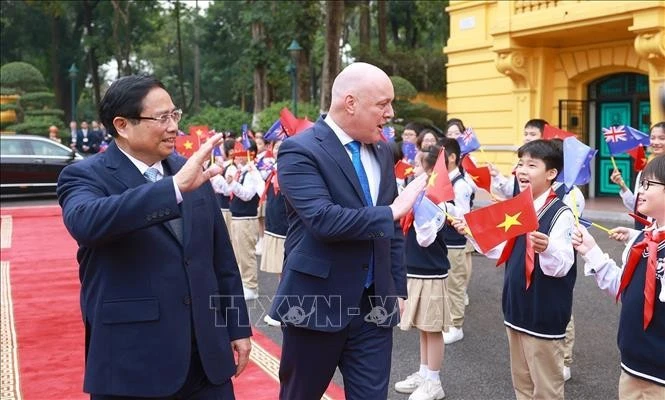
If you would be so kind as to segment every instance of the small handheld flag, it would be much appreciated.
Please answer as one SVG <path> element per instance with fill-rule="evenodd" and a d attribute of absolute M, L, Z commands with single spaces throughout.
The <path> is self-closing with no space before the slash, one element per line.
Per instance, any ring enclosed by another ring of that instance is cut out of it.
<path fill-rule="evenodd" d="M 474 151 L 480 148 L 481 146 L 479 142 L 475 133 L 471 127 L 467 127 L 461 135 L 456 138 L 460 146 L 461 155 L 464 155 Z"/>

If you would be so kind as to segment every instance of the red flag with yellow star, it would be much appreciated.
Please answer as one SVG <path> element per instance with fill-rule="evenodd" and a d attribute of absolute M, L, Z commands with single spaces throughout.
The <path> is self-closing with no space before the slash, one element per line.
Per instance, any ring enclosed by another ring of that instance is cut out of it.
<path fill-rule="evenodd" d="M 552 126 L 548 124 L 549 125 L 545 125 L 544 130 L 542 135 L 542 139 L 546 140 L 557 139 L 564 139 L 568 137 L 576 137 L 576 135 L 572 133 Z"/>
<path fill-rule="evenodd" d="M 467 224 L 475 240 L 482 251 L 486 252 L 503 242 L 511 238 L 530 232 L 535 231 L 539 227 L 537 215 L 533 205 L 533 201 L 531 190 L 525 190 L 509 200 L 500 202 L 472 211 L 464 216 Z"/>
<path fill-rule="evenodd" d="M 443 202 L 454 200 L 455 197 L 452 184 L 450 180 L 446 164 L 447 159 L 445 155 L 445 149 L 442 147 L 434 167 L 429 178 L 426 188 L 426 192 L 425 195 L 436 204 Z"/>
<path fill-rule="evenodd" d="M 465 156 L 462 160 L 462 166 L 464 170 L 473 181 L 477 187 L 481 188 L 487 191 L 487 192 L 491 192 L 491 175 L 488 166 L 481 167 L 477 167 L 473 161 L 469 156 Z"/>
<path fill-rule="evenodd" d="M 183 136 L 176 136 L 176 151 L 184 157 L 189 158 L 195 152 L 199 149 L 200 146 L 199 141 L 197 136 L 189 135 Z"/>
<path fill-rule="evenodd" d="M 394 167 L 394 170 L 396 178 L 400 179 L 404 179 L 408 176 L 413 174 L 414 173 L 414 169 L 412 165 L 408 163 L 401 160 L 398 160 Z"/>
<path fill-rule="evenodd" d="M 630 155 L 634 160 L 634 169 L 637 171 L 642 171 L 645 167 L 647 163 L 647 159 L 643 145 L 640 145 L 626 152 L 626 153 Z"/>

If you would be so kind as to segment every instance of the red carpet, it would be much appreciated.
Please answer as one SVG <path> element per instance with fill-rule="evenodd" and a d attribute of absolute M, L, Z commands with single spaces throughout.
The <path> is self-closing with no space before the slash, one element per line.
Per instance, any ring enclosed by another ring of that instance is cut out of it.
<path fill-rule="evenodd" d="M 11 280 L 11 299 L 13 303 L 13 328 L 18 346 L 18 370 L 22 398 L 27 400 L 58 399 L 84 399 L 89 397 L 82 392 L 84 335 L 79 305 L 78 265 L 75 258 L 77 246 L 62 223 L 60 207 L 55 206 L 46 207 L 2 208 L 3 226 L 7 226 L 7 216 L 11 216 L 11 231 L 3 231 L 3 245 L 11 238 L 10 247 L 2 250 L 3 267 L 8 261 Z M 239 378 L 234 380 L 236 396 L 239 400 L 272 400 L 277 398 L 279 389 L 277 373 L 281 348 L 254 328 L 252 362 Z M 332 384 L 324 398 L 344 399 L 343 390 Z M 12 330 L 3 328 L 3 354 L 7 349 L 5 344 L 7 338 L 13 336 Z M 19 389 L 17 381 L 14 388 L 3 388 L 3 395 Z M 5 362 L 7 355 L 3 355 L 3 374 L 12 367 Z M 3 308 L 3 326 L 7 319 Z"/>

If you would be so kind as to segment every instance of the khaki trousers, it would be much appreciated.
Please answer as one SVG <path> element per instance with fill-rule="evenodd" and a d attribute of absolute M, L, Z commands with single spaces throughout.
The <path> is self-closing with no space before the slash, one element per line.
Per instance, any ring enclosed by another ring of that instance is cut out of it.
<path fill-rule="evenodd" d="M 258 217 L 246 219 L 232 218 L 231 223 L 231 230 L 232 246 L 234 251 L 241 275 L 242 282 L 244 287 L 255 290 L 258 288 L 258 278 L 257 259 L 255 253 L 255 248 L 258 236 Z"/>
<path fill-rule="evenodd" d="M 468 282 L 469 271 L 467 267 L 466 258 L 468 254 L 465 249 L 452 249 L 448 248 L 448 259 L 450 263 L 450 268 L 448 272 L 447 284 L 448 288 L 448 293 L 450 308 L 451 326 L 459 328 L 463 326 L 465 311 L 465 307 L 464 300 Z"/>
<path fill-rule="evenodd" d="M 573 348 L 575 340 L 575 328 L 573 316 L 571 313 L 571 318 L 566 328 L 565 337 L 563 343 L 564 349 L 564 365 L 570 367 L 573 361 Z"/>
<path fill-rule="evenodd" d="M 665 387 L 649 381 L 634 377 L 622 370 L 619 382 L 619 400 L 660 400 L 665 399 Z"/>
<path fill-rule="evenodd" d="M 517 400 L 564 400 L 563 355 L 563 340 L 549 340 L 537 338 L 507 327 L 506 329 L 509 345 L 512 380 Z"/>
<path fill-rule="evenodd" d="M 231 241 L 231 217 L 232 219 L 231 212 L 227 209 L 221 209 L 221 212 L 229 234 L 229 238 Z"/>

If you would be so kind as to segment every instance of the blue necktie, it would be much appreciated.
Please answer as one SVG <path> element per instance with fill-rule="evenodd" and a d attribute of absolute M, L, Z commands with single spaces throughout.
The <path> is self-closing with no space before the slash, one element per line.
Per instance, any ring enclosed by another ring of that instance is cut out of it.
<path fill-rule="evenodd" d="M 369 183 L 360 155 L 360 150 L 361 144 L 357 141 L 351 141 L 346 146 L 351 152 L 353 165 L 359 180 L 366 202 L 368 206 L 373 206 Z M 374 269 L 373 256 L 373 242 L 371 245 L 371 252 L 369 266 L 369 270 L 366 278 L 365 287 L 368 288 L 373 282 Z"/>
<path fill-rule="evenodd" d="M 155 182 L 158 180 L 160 173 L 156 168 L 150 167 L 145 171 L 143 175 L 145 176 L 147 180 L 151 182 Z"/>

